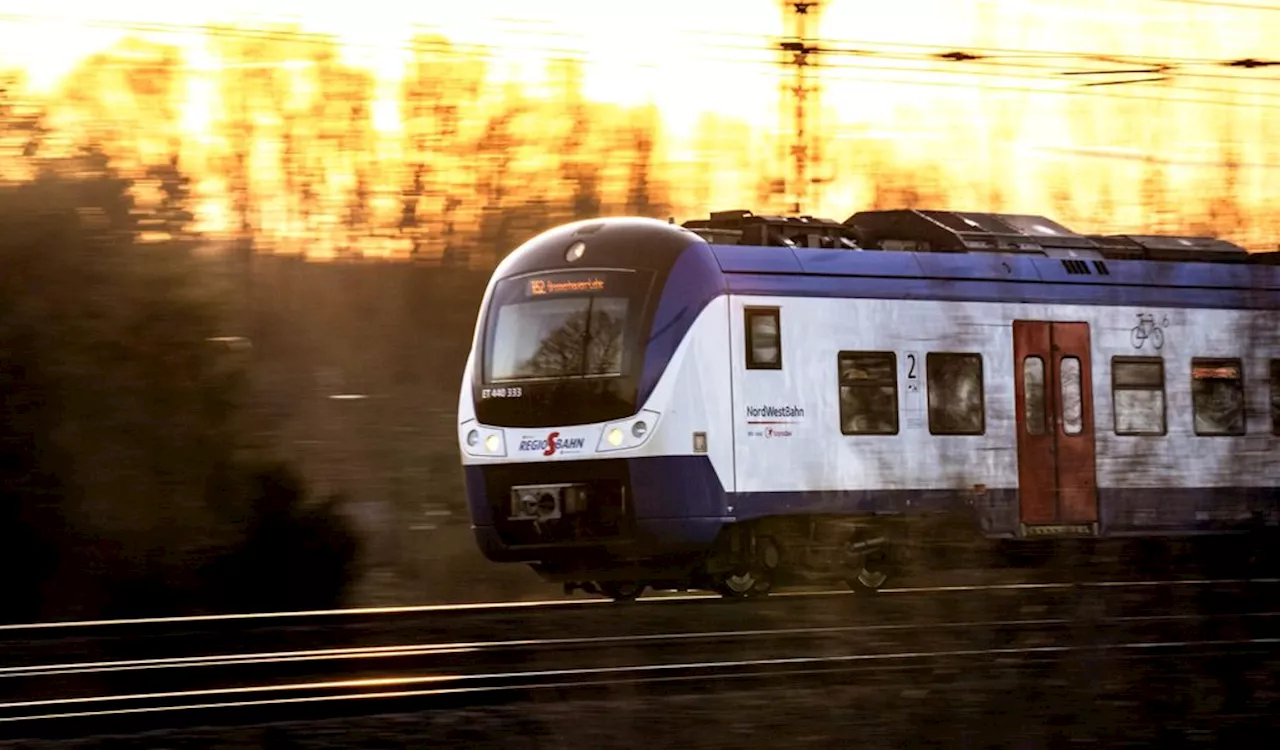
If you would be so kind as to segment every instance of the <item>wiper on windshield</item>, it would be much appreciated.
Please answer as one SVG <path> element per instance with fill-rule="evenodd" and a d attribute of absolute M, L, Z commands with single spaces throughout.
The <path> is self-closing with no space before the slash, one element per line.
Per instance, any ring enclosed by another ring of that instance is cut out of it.
<path fill-rule="evenodd" d="M 592 320 L 593 322 L 592 314 L 594 302 L 594 297 L 588 297 L 588 306 L 584 323 L 584 329 L 582 343 L 582 352 L 580 374 L 583 378 L 590 374 L 587 366 L 591 336 Z"/>

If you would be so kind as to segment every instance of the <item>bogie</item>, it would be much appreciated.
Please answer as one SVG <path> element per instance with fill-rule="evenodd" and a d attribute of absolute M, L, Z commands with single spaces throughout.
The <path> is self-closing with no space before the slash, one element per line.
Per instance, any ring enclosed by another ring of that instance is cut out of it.
<path fill-rule="evenodd" d="M 607 581 L 598 584 L 599 592 L 615 601 L 624 602 L 634 601 L 646 590 L 646 584 L 642 582 L 630 581 Z"/>
<path fill-rule="evenodd" d="M 734 525 L 726 529 L 706 564 L 703 573 L 711 588 L 726 597 L 741 598 L 764 595 L 780 584 L 795 582 L 818 583 L 846 582 L 858 592 L 873 592 L 883 586 L 891 570 L 893 526 L 862 519 L 814 516 L 772 518 Z"/>

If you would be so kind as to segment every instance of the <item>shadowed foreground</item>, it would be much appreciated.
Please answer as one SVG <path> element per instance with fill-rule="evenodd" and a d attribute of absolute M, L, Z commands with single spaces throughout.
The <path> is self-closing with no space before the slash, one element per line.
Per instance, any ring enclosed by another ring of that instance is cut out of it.
<path fill-rule="evenodd" d="M 168 690 L 157 704 L 205 705 L 184 710 L 4 723 L 5 736 L 77 737 L 0 747 L 198 747 L 245 748 L 426 747 L 807 747 L 1050 746 L 1079 742 L 1154 746 L 1190 742 L 1275 747 L 1273 705 L 1280 692 L 1280 613 L 1274 605 L 1277 580 L 1247 582 L 1107 581 L 1024 587 L 1005 584 L 903 589 L 870 599 L 849 595 L 813 594 L 743 603 L 658 599 L 622 606 L 605 603 L 485 609 L 263 625 L 227 641 L 200 637 L 199 653 L 249 654 L 270 648 L 274 640 L 286 649 L 401 649 L 401 653 L 269 663 L 260 659 L 197 669 L 94 672 L 88 663 L 80 682 L 43 672 L 13 681 L 32 691 L 18 700 L 79 696 L 92 702 L 38 707 L 46 713 L 126 708 L 135 698 L 110 705 L 96 697 Z M 296 697 L 327 694 L 318 685 L 371 678 L 380 680 L 328 692 L 326 701 L 298 703 Z M 207 705 L 248 700 L 255 704 L 211 709 Z M 116 641 L 114 659 L 135 648 Z M 263 685 L 252 694 L 225 692 Z M 194 698 L 183 690 L 210 690 Z"/>

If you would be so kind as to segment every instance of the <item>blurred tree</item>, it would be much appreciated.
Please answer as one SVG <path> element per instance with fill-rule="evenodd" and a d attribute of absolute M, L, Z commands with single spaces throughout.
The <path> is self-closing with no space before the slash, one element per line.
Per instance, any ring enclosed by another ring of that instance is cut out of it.
<path fill-rule="evenodd" d="M 254 35 L 239 33 L 233 28 L 217 27 L 211 33 L 220 63 L 217 76 L 219 107 L 214 132 L 220 141 L 213 167 L 225 180 L 228 203 L 234 220 L 232 230 L 242 241 L 262 241 L 270 230 L 279 231 L 280 225 L 265 226 L 267 216 L 282 216 L 287 224 L 291 215 L 292 191 L 284 192 L 284 173 L 307 180 L 307 172 L 295 160 L 308 158 L 310 144 L 300 142 L 302 134 L 290 108 L 295 102 L 296 68 L 308 63 L 307 40 L 291 38 L 299 30 L 289 27 L 272 27 Z M 263 147 L 281 137 L 281 131 L 288 133 L 283 166 L 271 150 Z"/>
<path fill-rule="evenodd" d="M 1224 121 L 1218 142 L 1220 179 L 1210 193 L 1201 219 L 1197 223 L 1197 233 L 1227 239 L 1241 239 L 1249 230 L 1250 217 L 1241 202 L 1241 175 L 1242 169 L 1239 144 L 1236 139 L 1234 129 L 1229 121 Z"/>
<path fill-rule="evenodd" d="M 20 619 L 177 611 L 202 607 L 202 561 L 247 539 L 258 510 L 251 495 L 210 492 L 227 483 L 218 477 L 238 471 L 238 449 L 248 444 L 242 420 L 248 385 L 240 368 L 231 366 L 208 342 L 223 332 L 215 303 L 196 260 L 171 243 L 145 246 L 129 185 L 99 149 L 85 146 L 75 158 L 38 160 L 36 180 L 0 187 L 0 331 L 0 513 L 1 555 L 31 555 L 31 564 L 12 565 L 10 617 Z M 328 532 L 313 529 L 306 538 L 323 540 Z M 329 580 L 325 597 L 342 588 Z"/>
<path fill-rule="evenodd" d="M 51 116 L 69 137 L 70 154 L 85 150 L 112 158 L 113 170 L 130 181 L 129 191 L 142 215 L 139 228 L 158 233 L 157 239 L 185 237 L 193 218 L 189 179 L 177 169 L 181 144 L 179 103 L 186 78 L 178 48 L 128 37 L 110 49 L 87 58 L 65 79 L 51 105 Z"/>
<path fill-rule="evenodd" d="M 1080 225 L 1071 227 L 1076 231 L 1094 231 L 1111 232 L 1120 230 L 1110 176 L 1104 172 L 1093 172 L 1098 176 L 1090 182 L 1095 186 L 1090 190 L 1079 190 L 1082 183 L 1079 158 L 1092 160 L 1090 156 L 1074 157 L 1068 153 L 1059 158 L 1068 159 L 1064 168 L 1050 177 L 1073 193 Z M 1066 142 L 1086 147 L 1098 147 L 1112 144 L 1117 134 L 1117 126 L 1122 124 L 1121 113 L 1117 108 L 1125 102 L 1109 97 L 1099 97 L 1095 100 L 1073 102 L 1066 112 Z"/>
<path fill-rule="evenodd" d="M 415 256 L 443 252 L 453 224 L 453 214 L 463 203 L 459 194 L 464 186 L 463 158 L 471 156 L 470 144 L 465 143 L 462 125 L 463 116 L 477 107 L 485 73 L 483 61 L 467 59 L 453 50 L 447 40 L 437 36 L 419 35 L 412 40 L 412 56 L 401 86 L 401 121 L 403 132 L 403 150 L 402 181 L 406 186 L 402 193 L 400 231 L 410 237 Z"/>
<path fill-rule="evenodd" d="M 573 59 L 557 59 L 549 63 L 549 77 L 553 83 L 553 104 L 560 114 L 561 124 L 558 134 L 558 141 L 552 151 L 558 161 L 560 187 L 556 192 L 556 199 L 567 196 L 569 200 L 568 210 L 565 220 L 581 220 L 598 216 L 602 208 L 599 167 L 592 153 L 587 150 L 592 138 L 597 137 L 598 123 L 594 121 L 590 107 L 582 91 L 584 70 L 582 61 Z"/>
<path fill-rule="evenodd" d="M 657 117 L 656 111 L 650 109 L 640 113 L 630 130 L 632 155 L 626 210 L 628 214 L 643 216 L 654 216 L 653 212 L 657 207 L 653 205 L 651 175 Z"/>
<path fill-rule="evenodd" d="M 720 128 L 720 119 L 713 113 L 703 113 L 698 119 L 694 132 L 693 149 L 695 156 L 693 163 L 686 163 L 680 171 L 680 180 L 685 184 L 688 198 L 695 207 L 695 212 L 700 213 L 705 206 L 707 211 L 717 210 L 709 205 L 715 201 L 712 197 L 714 193 L 713 175 L 727 167 L 724 163 L 726 154 L 722 145 L 725 134 Z M 734 151 L 747 151 L 743 148 Z"/>
<path fill-rule="evenodd" d="M 1255 230 L 1262 239 L 1257 248 L 1266 251 L 1280 250 L 1280 169 L 1274 167 L 1280 163 L 1280 119 L 1259 108 L 1257 114 L 1253 156 L 1265 165 L 1272 165 L 1261 170 L 1261 194 L 1253 210 Z"/>
<path fill-rule="evenodd" d="M 316 124 L 317 145 L 326 156 L 327 177 L 334 196 L 333 214 L 345 231 L 333 240 L 350 252 L 360 253 L 361 235 L 369 233 L 371 184 L 375 178 L 375 136 L 372 120 L 372 102 L 376 83 L 371 73 L 341 64 L 336 44 L 313 45 L 310 49 L 315 95 L 311 98 L 308 114 Z"/>
<path fill-rule="evenodd" d="M 45 162 L 38 181 L 15 187 L 4 197 L 3 261 L 24 283 L 3 290 L 12 305 L 14 325 L 38 332 L 35 362 L 59 408 L 54 444 L 68 459 L 64 476 L 69 504 L 60 509 L 85 540 L 85 546 L 66 551 L 72 560 L 114 541 L 127 559 L 153 558 L 178 569 L 209 528 L 202 489 L 211 453 L 221 450 L 226 411 L 217 384 L 209 382 L 205 339 L 219 333 L 191 269 L 170 253 L 156 257 L 136 244 L 139 227 L 128 180 L 121 178 L 99 150 L 87 146 L 77 158 Z M 93 565 L 75 565 L 61 571 L 77 589 L 90 584 L 78 578 Z"/>
<path fill-rule="evenodd" d="M 513 84 L 506 89 L 502 104 L 488 119 L 483 133 L 476 145 L 475 157 L 476 161 L 475 184 L 480 207 L 480 243 L 492 253 L 490 263 L 495 264 L 513 249 L 511 219 L 506 202 L 512 187 L 510 176 L 512 165 L 523 143 L 515 123 L 530 107 Z"/>
<path fill-rule="evenodd" d="M 27 100 L 23 90 L 25 86 L 24 79 L 20 72 L 0 71 L 0 182 L 26 179 L 30 177 L 31 158 L 37 154 L 46 134 L 44 109 Z"/>
<path fill-rule="evenodd" d="M 324 255 L 329 248 L 357 248 L 378 219 L 371 210 L 373 197 L 383 183 L 371 113 L 376 81 L 370 73 L 341 63 L 336 39 L 283 27 L 268 35 L 223 34 L 219 36 L 221 117 L 216 127 L 224 142 L 219 170 L 224 176 L 241 237 L 274 243 L 302 240 L 297 246 L 309 254 Z"/>
<path fill-rule="evenodd" d="M 328 608 L 340 606 L 346 589 L 354 578 L 360 545 L 347 520 L 342 515 L 343 497 L 333 496 L 320 503 L 308 503 L 304 482 L 293 467 L 275 461 L 246 466 L 233 480 L 238 486 L 235 494 L 244 497 L 252 511 L 246 517 L 243 542 L 224 549 L 199 571 L 211 604 L 219 611 L 281 611 L 293 609 Z"/>
<path fill-rule="evenodd" d="M 5 572 L 5 596 L 0 601 L 0 621 L 34 621 L 40 615 L 44 584 L 57 568 L 60 537 L 66 532 L 59 512 L 65 489 L 58 477 L 65 471 L 65 463 L 50 441 L 57 411 L 35 357 L 35 331 L 15 319 L 8 294 L 0 295 L 0 566 Z M 0 280 L 0 290 L 7 286 Z"/>
<path fill-rule="evenodd" d="M 1163 232 L 1177 232 L 1181 223 L 1176 206 L 1170 199 L 1171 195 L 1167 172 L 1164 164 L 1154 157 L 1148 155 L 1143 164 L 1141 188 L 1141 203 L 1145 231 L 1156 233 Z"/>
<path fill-rule="evenodd" d="M 1060 164 L 1056 164 L 1046 171 L 1045 176 L 1048 186 L 1053 213 L 1050 218 L 1075 231 L 1081 231 L 1077 226 L 1079 216 L 1070 186 L 1070 169 Z"/>
<path fill-rule="evenodd" d="M 913 167 L 904 168 L 906 161 L 884 146 L 882 150 L 875 151 L 871 158 L 872 191 L 871 208 L 877 210 L 911 208 L 930 208 L 946 204 L 946 190 L 937 181 L 938 168 L 929 169 L 926 162 Z"/>
<path fill-rule="evenodd" d="M 571 210 L 572 219 L 579 220 L 597 217 L 601 214 L 603 201 L 601 196 L 599 174 L 598 168 L 588 164 L 582 164 L 574 166 L 570 173 L 575 186 Z"/>
<path fill-rule="evenodd" d="M 1116 210 L 1117 206 L 1110 178 L 1103 178 L 1097 188 L 1090 196 L 1093 207 L 1089 231 L 1096 231 L 1106 233 L 1116 232 L 1122 230 L 1117 224 Z"/>
<path fill-rule="evenodd" d="M 367 231 L 370 227 L 369 203 L 370 193 L 369 179 L 367 173 L 367 167 L 357 166 L 355 178 L 355 185 L 350 194 L 347 208 L 346 223 L 348 231 L 349 241 L 359 253 L 359 235 L 363 230 Z"/>
<path fill-rule="evenodd" d="M 170 152 L 178 134 L 178 95 L 184 80 L 181 55 L 176 47 L 127 37 L 109 49 L 88 57 L 64 79 L 51 103 L 51 114 L 77 141 L 101 148 L 111 153 L 119 168 L 126 172 L 161 160 Z"/>
<path fill-rule="evenodd" d="M 195 220 L 191 208 L 191 181 L 187 174 L 179 169 L 179 160 L 177 155 L 172 155 L 166 164 L 149 166 L 146 173 L 148 178 L 156 181 L 162 196 L 159 205 L 155 207 L 153 223 L 159 229 L 164 232 L 167 238 L 176 240 L 188 238 L 190 225 Z"/>
<path fill-rule="evenodd" d="M 428 168 L 425 164 L 420 163 L 415 166 L 410 184 L 401 193 L 401 213 L 398 229 L 401 234 L 409 237 L 411 244 L 410 257 L 417 257 L 422 254 L 425 242 L 425 233 L 422 229 L 418 215 L 425 191 Z"/>

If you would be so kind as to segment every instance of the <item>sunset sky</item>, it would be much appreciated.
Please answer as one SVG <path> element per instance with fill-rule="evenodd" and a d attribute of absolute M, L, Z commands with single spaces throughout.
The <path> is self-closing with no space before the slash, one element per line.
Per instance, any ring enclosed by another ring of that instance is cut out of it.
<path fill-rule="evenodd" d="M 827 0 L 815 36 L 840 53 L 821 56 L 823 161 L 814 171 L 829 181 L 814 212 L 845 218 L 866 195 L 867 187 L 847 175 L 853 154 L 871 149 L 891 154 L 899 166 L 916 161 L 950 185 L 955 203 L 980 209 L 989 184 L 1000 181 L 1023 204 L 1010 207 L 1049 213 L 1049 174 L 1070 175 L 1075 201 L 1090 201 L 1091 179 L 1123 194 L 1145 159 L 1167 166 L 1172 183 L 1200 193 L 1215 180 L 1225 140 L 1235 143 L 1244 173 L 1241 199 L 1260 209 L 1280 188 L 1280 67 L 1249 70 L 1214 64 L 1228 59 L 1280 59 L 1280 4 L 1268 8 L 1264 0 L 985 0 L 897 0 L 891 3 Z M 466 2 L 379 0 L 332 4 L 313 0 L 224 0 L 208 4 L 129 0 L 46 0 L 36 5 L 0 0 L 0 65 L 24 67 L 37 87 L 48 89 L 80 60 L 134 32 L 120 25 L 157 24 L 167 27 L 153 38 L 182 47 L 191 65 L 209 64 L 197 26 L 208 23 L 293 23 L 341 38 L 347 60 L 372 69 L 390 91 L 408 59 L 406 44 L 413 34 L 432 30 L 480 55 L 484 46 L 494 74 L 538 86 L 548 57 L 571 56 L 586 60 L 585 94 L 598 101 L 656 105 L 670 138 L 663 145 L 671 159 L 689 155 L 697 119 L 708 111 L 743 121 L 763 133 L 785 125 L 778 95 L 783 75 L 772 47 L 786 31 L 783 12 L 776 0 L 649 0 L 641 4 L 574 0 L 470 0 Z M 1188 63 L 1166 82 L 1087 87 L 1088 82 L 1148 78 L 1150 74 L 1066 76 L 1067 71 L 1128 70 L 1134 56 Z M 928 59 L 932 53 L 980 48 L 1006 51 L 997 61 L 951 62 Z M 1124 61 L 1087 61 L 1081 55 L 1107 55 Z M 1136 222 L 1136 212 L 1116 216 L 1117 225 Z"/>

